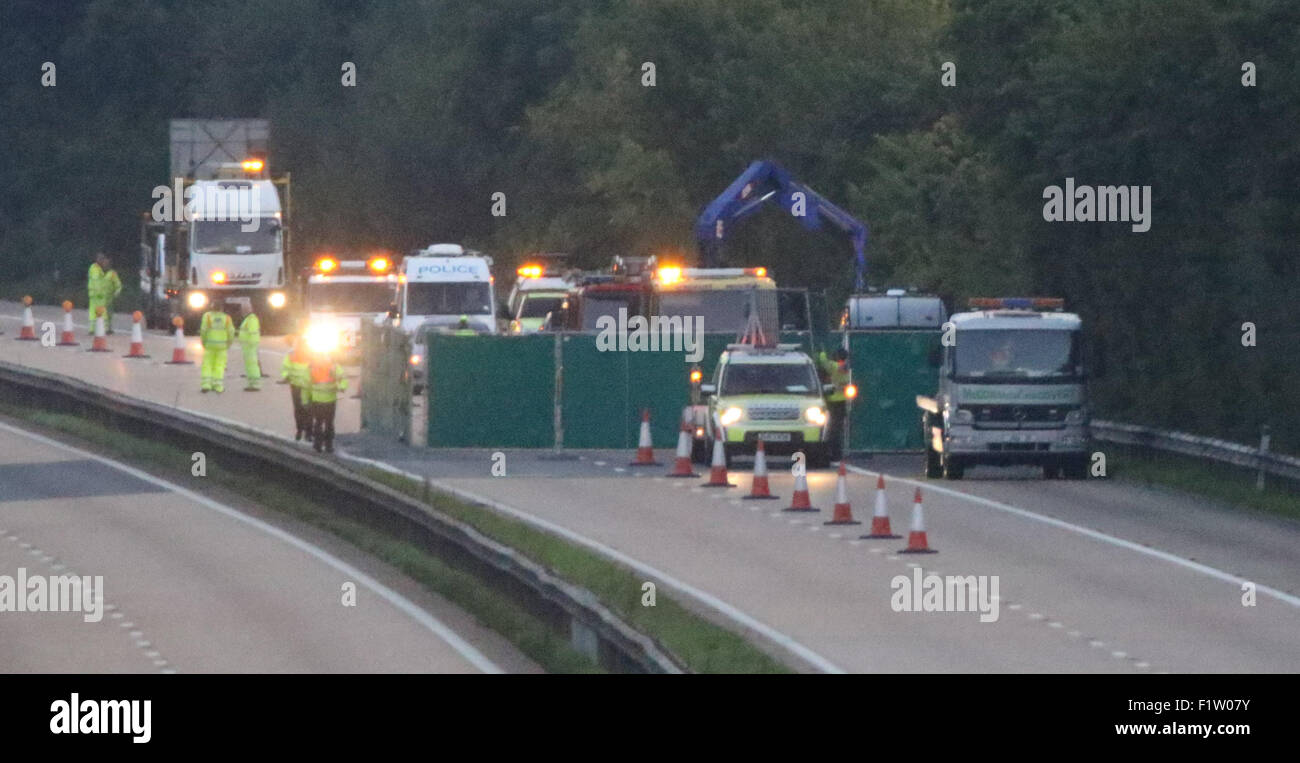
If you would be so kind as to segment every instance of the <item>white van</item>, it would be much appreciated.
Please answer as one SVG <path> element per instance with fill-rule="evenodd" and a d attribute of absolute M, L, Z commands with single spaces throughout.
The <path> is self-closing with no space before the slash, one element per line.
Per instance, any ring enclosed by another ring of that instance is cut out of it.
<path fill-rule="evenodd" d="M 458 244 L 436 244 L 407 256 L 403 261 L 398 293 L 398 311 L 401 328 L 414 337 L 424 327 L 440 327 L 455 331 L 463 315 L 467 319 L 470 328 L 481 334 L 497 334 L 494 284 L 490 269 L 493 259 L 479 253 L 465 250 Z"/>

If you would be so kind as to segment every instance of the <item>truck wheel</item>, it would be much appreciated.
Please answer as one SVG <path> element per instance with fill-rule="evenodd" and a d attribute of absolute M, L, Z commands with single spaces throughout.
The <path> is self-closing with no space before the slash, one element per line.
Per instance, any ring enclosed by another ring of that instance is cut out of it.
<path fill-rule="evenodd" d="M 829 468 L 831 461 L 828 448 L 825 444 L 805 445 L 805 457 L 808 468 L 819 469 L 824 469 Z"/>
<path fill-rule="evenodd" d="M 1062 468 L 1059 463 L 1051 462 L 1047 462 L 1042 465 L 1043 478 L 1048 479 L 1056 479 L 1060 477 Z"/>
<path fill-rule="evenodd" d="M 927 443 L 925 451 L 925 467 L 924 476 L 928 478 L 939 478 L 942 474 L 940 454 L 933 450 L 931 446 Z"/>
<path fill-rule="evenodd" d="M 965 465 L 957 458 L 949 454 L 943 454 L 942 461 L 942 475 L 945 479 L 954 480 L 959 480 L 963 478 Z"/>
<path fill-rule="evenodd" d="M 1066 461 L 1063 468 L 1065 478 L 1072 480 L 1086 479 L 1088 472 L 1088 460 L 1087 456 L 1082 456 L 1073 457 Z"/>

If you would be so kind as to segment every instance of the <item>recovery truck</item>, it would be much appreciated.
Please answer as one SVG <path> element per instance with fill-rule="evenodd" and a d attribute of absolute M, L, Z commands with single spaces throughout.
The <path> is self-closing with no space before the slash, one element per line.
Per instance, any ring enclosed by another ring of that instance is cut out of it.
<path fill-rule="evenodd" d="M 917 395 L 926 454 L 925 476 L 960 479 L 967 467 L 982 464 L 1003 466 L 1022 464 L 1041 466 L 1045 477 L 1085 478 L 1090 454 L 1089 415 L 1080 345 L 1081 320 L 1076 314 L 1063 312 L 1064 301 L 1058 298 L 983 298 L 971 300 L 971 310 L 951 316 L 951 340 L 943 342 L 938 391 L 933 397 Z"/>
<path fill-rule="evenodd" d="M 398 279 L 393 255 L 387 252 L 375 252 L 364 258 L 345 259 L 329 254 L 318 255 L 306 276 L 302 301 L 309 317 L 306 332 L 312 343 L 336 347 L 342 362 L 352 363 L 360 360 L 360 342 L 363 322 L 382 322 L 396 303 Z"/>
<path fill-rule="evenodd" d="M 140 283 L 145 303 L 146 325 L 151 328 L 165 328 L 174 316 L 184 317 L 186 332 L 193 333 L 213 297 L 223 297 L 232 311 L 238 304 L 249 304 L 260 316 L 264 334 L 282 333 L 288 328 L 289 302 L 286 287 L 287 216 L 290 194 L 290 176 L 272 177 L 266 156 L 270 130 L 266 120 L 184 120 L 170 121 L 171 184 L 154 188 L 155 205 L 142 219 Z"/>

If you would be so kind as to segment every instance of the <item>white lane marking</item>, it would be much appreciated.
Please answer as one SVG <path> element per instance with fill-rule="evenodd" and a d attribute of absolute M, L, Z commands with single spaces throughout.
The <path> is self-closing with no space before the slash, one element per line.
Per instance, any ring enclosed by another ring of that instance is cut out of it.
<path fill-rule="evenodd" d="M 1014 506 L 978 496 L 964 493 L 928 482 L 922 482 L 892 475 L 884 474 L 887 478 L 900 483 L 917 487 L 951 497 L 964 500 L 1062 529 L 1167 562 L 1237 586 L 1249 582 L 1256 586 L 1254 590 L 1300 609 L 1300 597 L 1236 576 L 1213 567 L 1114 536 Z M 868 476 L 877 476 L 882 474 L 846 464 L 847 469 Z"/>
<path fill-rule="evenodd" d="M 429 485 L 468 501 L 479 503 L 602 554 L 644 575 L 655 578 L 667 585 L 692 597 L 745 627 L 755 631 L 797 655 L 824 672 L 840 674 L 846 672 L 826 658 L 790 637 L 719 598 L 604 544 L 559 525 L 532 515 L 507 504 L 458 488 L 437 480 L 429 479 Z M 423 481 L 423 477 L 403 470 L 383 462 L 347 454 L 340 449 L 336 452 L 343 458 L 366 464 L 407 478 Z"/>
<path fill-rule="evenodd" d="M 228 506 L 150 474 L 100 455 L 1 423 L 0 430 L 39 442 L 52 448 L 75 454 L 82 458 L 88 458 L 170 491 L 275 538 L 313 557 L 342 574 L 348 579 L 356 581 L 381 597 L 441 639 L 477 669 L 485 673 L 498 674 L 504 671 L 439 620 L 390 588 L 322 549 L 261 520 L 245 515 Z"/>

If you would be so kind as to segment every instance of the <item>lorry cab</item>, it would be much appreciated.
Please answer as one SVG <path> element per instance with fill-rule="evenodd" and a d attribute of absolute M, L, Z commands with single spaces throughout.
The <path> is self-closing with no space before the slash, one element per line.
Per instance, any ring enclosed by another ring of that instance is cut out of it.
<path fill-rule="evenodd" d="M 568 326 L 571 330 L 592 332 L 600 330 L 599 320 L 604 317 L 618 318 L 620 310 L 625 310 L 627 316 L 646 316 L 649 305 L 649 291 L 646 281 L 640 277 L 626 277 L 609 274 L 595 274 L 583 278 L 577 286 L 567 311 Z"/>
<path fill-rule="evenodd" d="M 651 283 L 651 315 L 666 317 L 689 316 L 702 321 L 706 333 L 743 333 L 748 326 L 751 312 L 757 309 L 761 325 L 775 337 L 778 327 L 778 297 L 776 285 L 764 267 L 742 268 L 684 268 L 672 265 L 662 265 L 656 270 Z"/>
<path fill-rule="evenodd" d="M 227 177 L 210 180 L 195 180 L 186 191 L 191 219 L 188 228 L 187 318 L 197 319 L 206 309 L 211 298 L 221 296 L 227 305 L 248 304 L 268 323 L 277 323 L 287 303 L 282 216 L 278 192 L 271 179 Z"/>
<path fill-rule="evenodd" d="M 1041 467 L 1045 477 L 1084 478 L 1090 451 L 1085 374 L 1081 356 L 1081 320 L 1076 314 L 1063 312 L 1063 300 L 1052 298 L 971 299 L 972 310 L 952 315 L 953 341 L 944 346 L 940 366 L 938 394 L 934 397 L 917 396 L 927 457 L 926 475 L 960 479 L 966 467 L 977 465 L 1032 465 Z"/>
<path fill-rule="evenodd" d="M 365 258 L 345 259 L 329 254 L 318 255 L 307 275 L 302 300 L 308 315 L 308 333 L 315 337 L 327 332 L 330 342 L 336 342 L 342 359 L 349 362 L 359 360 L 362 322 L 383 322 L 395 301 L 398 282 L 394 257 L 386 252 L 376 252 Z"/>
<path fill-rule="evenodd" d="M 709 447 L 719 429 L 729 463 L 732 456 L 753 454 L 761 440 L 767 452 L 778 455 L 804 451 L 809 468 L 823 468 L 829 465 L 830 454 L 826 444 L 828 409 L 824 397 L 825 386 L 821 382 L 812 359 L 795 344 L 779 344 L 762 348 L 750 344 L 731 344 L 721 355 L 710 383 L 700 386 L 708 401 L 708 414 L 705 420 L 705 438 L 694 450 L 696 461 L 707 462 Z"/>

